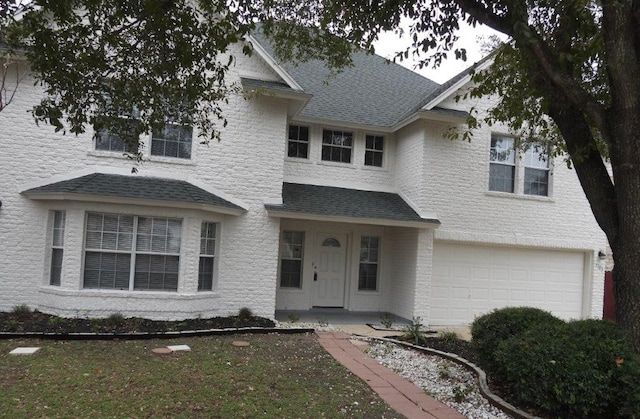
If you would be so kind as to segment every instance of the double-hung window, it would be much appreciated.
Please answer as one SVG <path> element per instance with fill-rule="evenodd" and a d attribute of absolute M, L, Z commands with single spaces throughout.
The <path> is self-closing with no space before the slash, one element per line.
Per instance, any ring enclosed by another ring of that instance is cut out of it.
<path fill-rule="evenodd" d="M 287 148 L 287 156 L 290 157 L 308 159 L 309 137 L 309 128 L 304 126 L 290 125 L 289 128 Z"/>
<path fill-rule="evenodd" d="M 53 211 L 52 214 L 53 218 L 52 229 L 51 258 L 50 275 L 50 285 L 59 286 L 61 281 L 64 243 L 64 235 L 66 219 L 65 211 Z"/>
<path fill-rule="evenodd" d="M 364 164 L 367 166 L 371 166 L 382 167 L 383 161 L 383 149 L 384 137 L 375 135 L 366 135 L 365 148 L 365 159 Z"/>
<path fill-rule="evenodd" d="M 87 213 L 85 232 L 85 253 L 83 287 L 88 288 L 130 290 L 153 290 L 176 291 L 178 284 L 179 260 L 181 242 L 182 220 L 160 217 L 147 217 L 117 214 Z"/>
<path fill-rule="evenodd" d="M 161 131 L 154 130 L 152 134 L 151 145 L 151 155 L 157 156 L 181 158 L 182 159 L 190 159 L 192 150 L 192 139 L 193 131 L 191 126 L 170 123 L 166 123 Z"/>
<path fill-rule="evenodd" d="M 353 132 L 326 129 L 323 130 L 322 151 L 322 160 L 327 161 L 347 163 L 351 163 L 351 159 L 353 143 Z"/>
<path fill-rule="evenodd" d="M 285 288 L 301 288 L 303 266 L 304 240 L 304 232 L 296 231 L 284 231 L 282 236 L 280 254 L 281 261 L 280 266 L 280 287 Z"/>
<path fill-rule="evenodd" d="M 514 190 L 516 167 L 515 138 L 506 136 L 492 135 L 491 139 L 490 160 L 489 191 L 509 192 L 513 194 Z"/>
<path fill-rule="evenodd" d="M 214 285 L 216 245 L 216 223 L 204 222 L 201 224 L 200 247 L 199 269 L 198 280 L 198 291 L 212 291 Z"/>
<path fill-rule="evenodd" d="M 122 137 L 105 128 L 99 130 L 95 136 L 95 150 L 128 153 L 133 153 L 137 151 L 132 143 L 125 142 Z M 134 108 L 128 112 L 120 112 L 118 117 L 115 120 L 111 120 L 111 123 L 118 126 L 121 131 L 132 137 L 137 135 L 136 133 L 140 131 L 139 122 L 140 112 Z"/>
<path fill-rule="evenodd" d="M 380 238 L 375 236 L 361 236 L 358 290 L 372 291 L 376 291 L 378 287 L 379 255 Z"/>
<path fill-rule="evenodd" d="M 524 155 L 524 188 L 523 193 L 529 195 L 548 196 L 549 188 L 549 158 L 544 148 L 540 145 L 532 144 L 526 151 Z"/>

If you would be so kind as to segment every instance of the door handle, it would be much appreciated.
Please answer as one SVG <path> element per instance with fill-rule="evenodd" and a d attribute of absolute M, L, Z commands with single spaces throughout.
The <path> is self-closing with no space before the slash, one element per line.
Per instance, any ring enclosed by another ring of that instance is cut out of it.
<path fill-rule="evenodd" d="M 317 281 L 317 276 L 318 278 L 317 272 L 314 272 L 314 281 Z"/>

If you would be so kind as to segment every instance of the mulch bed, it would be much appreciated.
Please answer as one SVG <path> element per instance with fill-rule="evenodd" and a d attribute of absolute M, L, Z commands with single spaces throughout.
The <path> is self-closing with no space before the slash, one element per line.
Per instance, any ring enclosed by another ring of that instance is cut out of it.
<path fill-rule="evenodd" d="M 254 316 L 244 317 L 233 316 L 227 317 L 218 317 L 203 319 L 189 319 L 177 321 L 157 321 L 139 318 L 126 318 L 116 315 L 101 319 L 73 318 L 63 318 L 36 311 L 16 313 L 12 312 L 0 312 L 0 332 L 7 332 L 18 333 L 33 332 L 67 334 L 72 333 L 143 333 L 181 331 L 255 327 L 272 328 L 276 326 L 272 320 Z"/>

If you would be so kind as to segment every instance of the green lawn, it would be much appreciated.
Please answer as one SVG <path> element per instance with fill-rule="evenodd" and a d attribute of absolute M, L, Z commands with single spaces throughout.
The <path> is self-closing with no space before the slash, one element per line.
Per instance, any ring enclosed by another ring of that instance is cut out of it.
<path fill-rule="evenodd" d="M 0 417 L 60 417 L 105 418 L 110 417 L 201 418 L 317 418 L 321 417 L 380 418 L 399 417 L 369 387 L 339 364 L 321 348 L 314 335 L 277 335 L 273 334 L 134 341 L 68 341 L 0 340 Z M 178 344 L 188 344 L 192 350 L 165 356 L 153 355 L 150 349 Z M 14 356 L 7 353 L 18 346 L 42 346 L 41 350 L 32 356 Z M 235 347 L 230 343 L 235 340 L 250 341 L 250 347 Z"/>

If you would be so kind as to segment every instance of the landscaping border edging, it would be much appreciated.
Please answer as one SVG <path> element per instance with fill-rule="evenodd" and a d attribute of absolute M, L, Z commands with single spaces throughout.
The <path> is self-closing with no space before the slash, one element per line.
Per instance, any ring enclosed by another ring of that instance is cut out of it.
<path fill-rule="evenodd" d="M 475 374 L 477 378 L 480 391 L 483 396 L 494 406 L 508 414 L 520 419 L 542 419 L 523 411 L 512 405 L 490 391 L 487 381 L 486 374 L 483 370 L 473 363 L 455 354 L 445 352 L 431 348 L 424 347 L 395 339 L 354 334 L 353 336 L 370 340 L 376 340 L 393 343 L 397 345 L 407 347 L 427 354 L 436 355 L 450 360 L 464 367 Z"/>
<path fill-rule="evenodd" d="M 64 340 L 137 340 L 160 339 L 187 337 L 229 335 L 241 333 L 256 334 L 268 334 L 272 333 L 291 334 L 312 333 L 316 330 L 312 328 L 284 328 L 246 327 L 242 328 L 211 329 L 184 331 L 152 332 L 130 333 L 67 333 L 61 334 L 57 333 L 35 332 L 0 332 L 0 340 L 7 339 L 18 339 L 22 338 L 37 339 Z"/>

